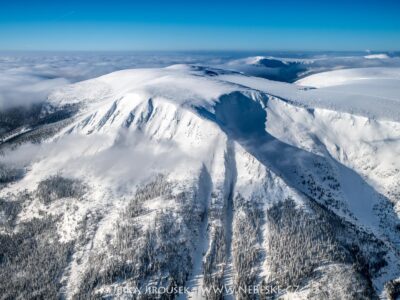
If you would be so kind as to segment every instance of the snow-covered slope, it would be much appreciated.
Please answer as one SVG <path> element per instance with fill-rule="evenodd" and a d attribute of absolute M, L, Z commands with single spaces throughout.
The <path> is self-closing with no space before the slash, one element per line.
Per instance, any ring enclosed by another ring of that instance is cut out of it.
<path fill-rule="evenodd" d="M 314 61 L 307 59 L 289 59 L 272 57 L 256 56 L 254 57 L 250 57 L 233 60 L 226 63 L 225 67 L 229 69 L 239 71 L 249 75 L 271 79 L 286 82 L 292 82 L 299 78 L 301 74 L 306 72 L 309 64 Z"/>
<path fill-rule="evenodd" d="M 400 194 L 399 180 L 400 124 L 392 114 L 399 110 L 398 99 L 387 99 L 386 105 L 392 105 L 391 112 L 371 109 L 365 115 L 356 101 L 381 101 L 382 95 L 368 96 L 358 93 L 354 105 L 344 105 L 349 93 L 305 89 L 301 86 L 280 83 L 222 70 L 175 64 L 169 68 L 124 70 L 69 86 L 52 94 L 42 112 L 47 118 L 62 111 L 74 112 L 21 133 L 2 143 L 1 169 L 16 176 L 2 176 L 0 211 L 3 246 L 4 267 L 0 274 L 2 280 L 11 274 L 12 279 L 1 287 L 1 293 L 10 297 L 35 292 L 45 297 L 61 296 L 70 299 L 83 299 L 96 296 L 129 297 L 150 285 L 160 287 L 189 287 L 187 293 L 176 295 L 182 298 L 202 298 L 217 299 L 222 295 L 233 297 L 225 288 L 233 287 L 237 289 L 234 299 L 244 299 L 251 296 L 250 287 L 263 287 L 265 295 L 273 291 L 281 298 L 343 299 L 389 297 L 397 287 L 395 281 L 400 275 L 400 238 L 399 234 Z M 28 236 L 34 250 L 29 253 L 19 236 Z M 20 277 L 21 265 L 27 265 L 28 274 Z M 338 106 L 333 100 L 333 94 L 340 99 Z M 33 282 L 29 274 L 40 278 Z M 341 282 L 334 287 L 329 281 Z"/>
<path fill-rule="evenodd" d="M 400 110 L 399 99 L 400 89 L 399 80 L 400 68 L 364 68 L 360 69 L 338 70 L 309 76 L 297 82 L 297 84 L 287 84 L 256 77 L 248 77 L 235 74 L 226 74 L 219 76 L 220 79 L 242 85 L 268 93 L 287 100 L 298 106 L 303 106 L 309 108 L 323 108 L 363 116 L 374 119 L 393 121 L 400 122 Z"/>
<path fill-rule="evenodd" d="M 296 83 L 303 86 L 307 86 L 319 88 L 346 85 L 354 85 L 358 83 L 363 84 L 364 89 L 373 83 L 375 88 L 377 84 L 385 83 L 394 87 L 399 87 L 400 73 L 399 68 L 361 68 L 359 69 L 352 69 L 338 70 L 320 73 L 309 76 L 299 80 Z M 385 93 L 385 89 L 377 89 L 376 92 Z M 393 92 L 392 98 L 398 98 Z M 371 92 L 369 91 L 364 91 L 364 93 Z"/>

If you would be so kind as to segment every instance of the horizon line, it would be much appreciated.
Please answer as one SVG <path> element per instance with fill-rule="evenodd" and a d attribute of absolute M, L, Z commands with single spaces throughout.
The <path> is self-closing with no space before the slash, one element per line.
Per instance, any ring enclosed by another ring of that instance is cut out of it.
<path fill-rule="evenodd" d="M 243 53 L 250 52 L 301 52 L 315 53 L 319 52 L 330 53 L 375 53 L 377 52 L 394 53 L 400 52 L 400 49 L 396 50 L 383 50 L 385 49 L 375 50 L 366 49 L 358 50 L 331 50 L 317 49 L 313 50 L 309 49 L 162 49 L 158 50 L 154 49 L 123 49 L 119 50 L 111 49 L 70 49 L 68 50 L 52 49 L 0 49 L 0 53 L 9 52 L 18 52 L 22 53 L 33 52 L 40 52 L 44 53 L 49 52 L 102 52 L 126 53 L 128 52 L 137 53 L 147 53 L 151 52 L 156 53 L 177 53 L 181 52 L 183 53 L 187 52 L 194 53 L 213 52 L 217 53 L 226 52 L 239 52 Z"/>

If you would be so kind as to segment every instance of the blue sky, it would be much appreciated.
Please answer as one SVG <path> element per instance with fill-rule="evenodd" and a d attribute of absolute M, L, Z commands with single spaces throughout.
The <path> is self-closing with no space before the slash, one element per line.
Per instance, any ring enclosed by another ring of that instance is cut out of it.
<path fill-rule="evenodd" d="M 72 0 L 67 1 L 53 0 L 30 1 L 15 0 L 0 2 L 0 50 L 157 50 L 367 50 L 400 50 L 400 0 L 355 0 L 349 1 L 271 0 L 192 1 L 188 0 L 154 1 L 150 0 L 138 1 L 132 0 L 94 1 Z"/>

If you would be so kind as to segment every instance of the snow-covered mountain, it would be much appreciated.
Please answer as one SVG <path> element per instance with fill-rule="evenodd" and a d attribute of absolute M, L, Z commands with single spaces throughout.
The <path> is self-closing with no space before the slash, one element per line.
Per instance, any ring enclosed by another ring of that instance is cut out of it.
<path fill-rule="evenodd" d="M 371 69 L 361 69 L 342 73 L 314 75 L 295 84 L 281 83 L 224 70 L 185 65 L 175 65 L 167 68 L 124 70 L 65 87 L 52 94 L 33 123 L 23 125 L 2 136 L 0 208 L 0 277 L 1 299 L 38 297 L 47 298 L 85 299 L 98 297 L 131 298 L 165 298 L 166 294 L 145 293 L 145 287 L 187 287 L 187 292 L 174 295 L 184 299 L 220 298 L 251 299 L 272 296 L 284 299 L 356 299 L 395 298 L 400 288 L 400 104 L 399 69 L 378 69 L 368 80 L 367 85 L 359 85 L 360 74 L 370 74 Z M 370 92 L 369 86 L 383 83 L 389 87 L 383 91 Z M 254 293 L 253 286 L 263 287 L 262 293 Z M 235 295 L 229 295 L 228 286 L 237 289 Z"/>
<path fill-rule="evenodd" d="M 273 80 L 292 83 L 298 80 L 306 78 L 313 74 L 341 69 L 352 69 L 359 68 L 368 72 L 366 68 L 383 68 L 387 69 L 400 66 L 400 59 L 396 54 L 380 53 L 365 55 L 345 53 L 347 54 L 332 53 L 329 55 L 325 53 L 315 53 L 307 55 L 291 55 L 282 53 L 282 57 L 277 53 L 272 56 L 253 56 L 235 59 L 229 61 L 221 65 L 222 68 L 238 71 L 245 74 Z"/>

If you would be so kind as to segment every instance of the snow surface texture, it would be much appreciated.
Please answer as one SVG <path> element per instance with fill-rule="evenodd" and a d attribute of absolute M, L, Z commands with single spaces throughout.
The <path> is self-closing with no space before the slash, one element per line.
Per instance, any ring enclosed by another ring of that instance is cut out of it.
<path fill-rule="evenodd" d="M 400 275 L 400 176 L 399 69 L 361 69 L 330 72 L 305 78 L 297 85 L 277 82 L 217 69 L 186 65 L 175 65 L 165 68 L 124 70 L 67 86 L 52 93 L 42 111 L 43 117 L 58 114 L 56 120 L 17 131 L 1 145 L 0 237 L 4 240 L 1 280 L 11 275 L 10 284 L 0 286 L 2 294 L 12 298 L 21 286 L 47 297 L 57 296 L 69 299 L 83 299 L 96 296 L 130 298 L 115 293 L 117 287 L 144 289 L 149 284 L 163 287 L 188 286 L 191 293 L 176 295 L 181 298 L 202 299 L 200 288 L 214 288 L 207 299 L 231 298 L 247 299 L 252 297 L 241 290 L 233 296 L 217 290 L 221 287 L 271 286 L 280 288 L 275 296 L 284 299 L 332 299 L 389 298 L 395 295 Z M 21 267 L 27 260 L 33 274 L 49 262 L 58 272 L 41 274 L 40 280 L 30 281 L 29 274 L 21 275 Z M 35 250 L 25 258 L 19 234 L 37 241 Z M 367 86 L 377 86 L 386 82 L 389 89 L 371 94 Z M 49 251 L 54 248 L 61 249 L 54 264 Z M 39 290 L 31 282 L 42 284 L 46 287 Z M 38 220 L 54 225 L 43 228 Z M 12 255 L 13 250 L 22 253 L 17 259 Z M 299 84 L 318 88 L 308 90 Z"/>

